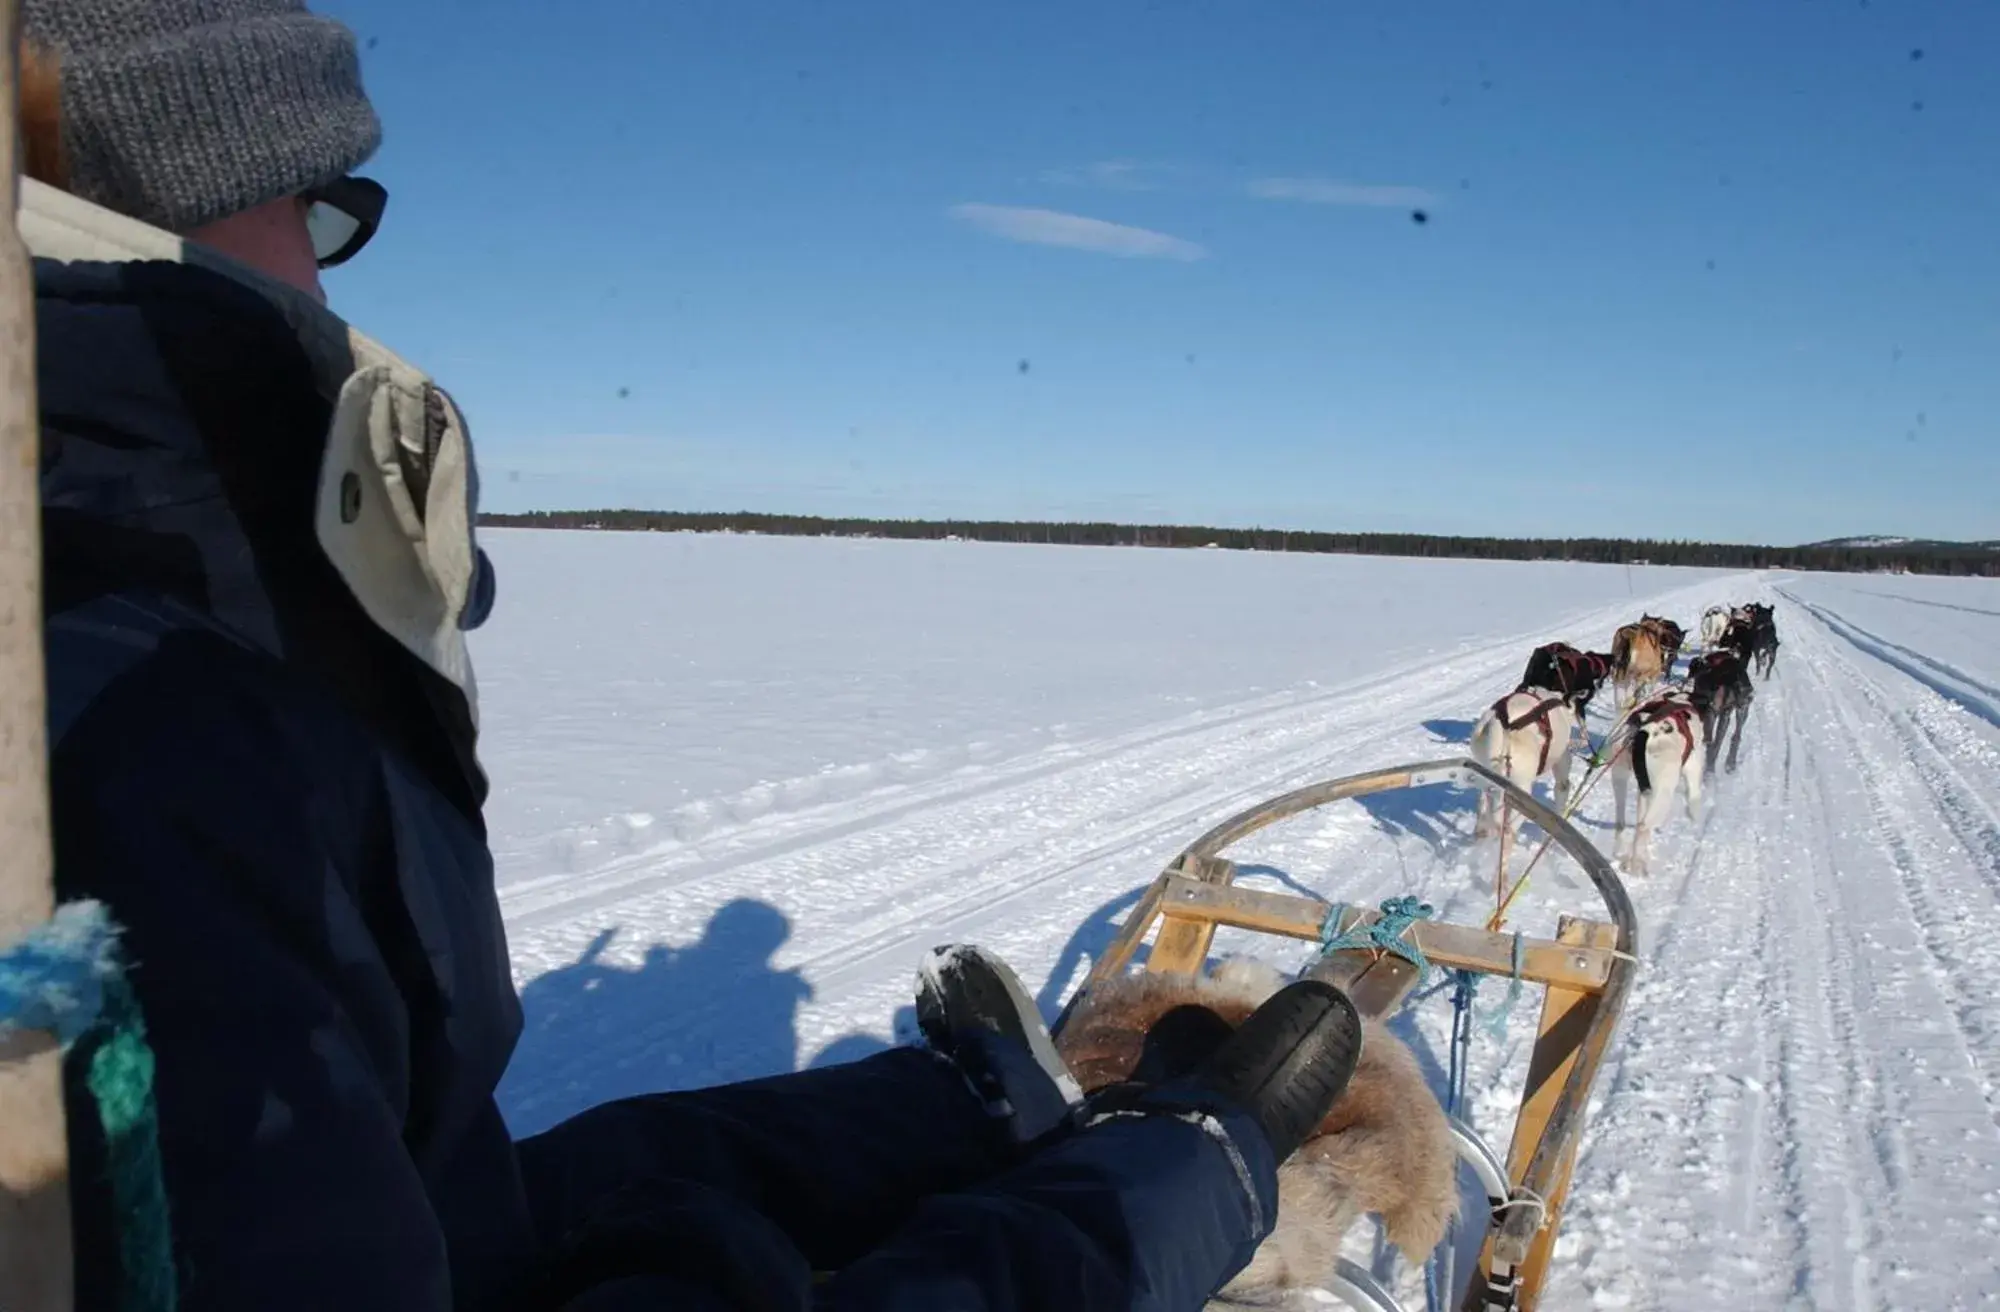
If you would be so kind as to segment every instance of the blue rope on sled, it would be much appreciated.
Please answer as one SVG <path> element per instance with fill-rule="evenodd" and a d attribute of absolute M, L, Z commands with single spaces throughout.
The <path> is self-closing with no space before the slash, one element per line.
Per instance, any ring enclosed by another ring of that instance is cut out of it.
<path fill-rule="evenodd" d="M 1372 923 L 1359 923 L 1343 933 L 1339 928 L 1348 904 L 1336 903 L 1331 907 L 1321 929 L 1321 953 L 1326 954 L 1344 950 L 1370 949 L 1395 955 L 1411 963 L 1419 971 L 1419 985 L 1431 971 L 1430 963 L 1413 939 L 1403 937 L 1416 922 L 1431 919 L 1435 909 L 1412 895 L 1387 899 L 1380 904 L 1380 918 Z"/>
<path fill-rule="evenodd" d="M 1453 1019 L 1448 1051 L 1449 1067 L 1443 1104 L 1447 1116 L 1469 1120 L 1467 1088 L 1474 1007 L 1478 983 L 1477 972 L 1454 969 Z M 1459 1222 L 1455 1213 L 1447 1226 L 1446 1240 L 1430 1255 L 1425 1264 L 1426 1305 L 1428 1312 L 1451 1312 L 1451 1300 L 1456 1291 L 1455 1261 Z M 1520 937 L 1517 933 L 1515 954 L 1516 988 L 1521 958 Z M 1511 1004 L 1511 999 L 1502 1007 L 1502 1017 Z"/>
<path fill-rule="evenodd" d="M 1341 931 L 1348 905 L 1333 904 L 1321 926 L 1321 954 L 1347 950 L 1372 950 L 1391 953 L 1411 962 L 1418 970 L 1420 986 L 1432 967 L 1413 937 L 1405 937 L 1413 925 L 1434 916 L 1434 908 L 1412 895 L 1384 900 L 1379 920 Z M 1479 974 L 1473 970 L 1451 969 L 1433 991 L 1452 988 L 1453 1021 L 1448 1053 L 1449 1066 L 1443 1102 L 1446 1115 L 1463 1118 L 1468 1110 L 1467 1082 Z M 1425 1262 L 1426 1307 L 1432 1312 L 1450 1312 L 1449 1304 L 1456 1285 L 1454 1256 L 1459 1224 L 1454 1215 L 1445 1240 Z M 1522 991 L 1526 940 L 1516 931 L 1513 942 L 1511 981 L 1506 997 L 1485 1019 L 1482 1028 L 1494 1038 L 1504 1037 L 1505 1026 Z"/>
<path fill-rule="evenodd" d="M 1468 1090 L 1470 1055 L 1480 974 L 1470 970 L 1452 970 L 1453 1012 L 1445 1102 L 1446 1114 L 1471 1124 Z M 1460 1220 L 1455 1214 L 1448 1225 L 1446 1240 L 1425 1263 L 1427 1312 L 1452 1312 L 1452 1300 L 1457 1288 L 1456 1254 Z M 1486 1017 L 1480 1028 L 1494 1039 L 1504 1039 L 1506 1024 L 1523 989 L 1524 939 L 1518 931 L 1514 934 L 1511 984 L 1501 1003 Z"/>
<path fill-rule="evenodd" d="M 143 1020 L 117 952 L 117 929 L 101 902 L 77 901 L 58 908 L 50 919 L 0 954 L 0 1039 L 31 1030 L 53 1033 L 65 1053 L 86 1036 L 103 1036 L 89 1055 L 86 1081 L 102 1125 L 119 1231 L 121 1266 L 120 1312 L 171 1312 L 177 1301 L 177 1281 L 160 1153 L 154 1086 L 154 1056 L 146 1040 Z"/>

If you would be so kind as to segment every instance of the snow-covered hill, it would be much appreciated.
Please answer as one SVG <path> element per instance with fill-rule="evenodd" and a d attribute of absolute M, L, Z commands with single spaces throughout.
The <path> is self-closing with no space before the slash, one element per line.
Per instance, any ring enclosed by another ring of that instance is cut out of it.
<path fill-rule="evenodd" d="M 1911 543 L 1914 539 L 1904 536 L 1872 535 L 1854 536 L 1807 544 L 1810 547 L 1833 548 L 1884 548 L 1902 546 Z"/>
<path fill-rule="evenodd" d="M 1862 535 L 1805 544 L 1805 548 L 1848 549 L 1886 549 L 1908 547 L 1943 550 L 2000 550 L 2000 541 L 1957 541 L 1884 535 Z"/>

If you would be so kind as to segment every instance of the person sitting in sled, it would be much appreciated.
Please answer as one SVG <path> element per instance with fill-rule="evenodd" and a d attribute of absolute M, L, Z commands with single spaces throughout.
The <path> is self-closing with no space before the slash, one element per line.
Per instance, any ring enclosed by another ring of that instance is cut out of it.
<path fill-rule="evenodd" d="M 522 1026 L 481 815 L 486 785 L 475 754 L 476 697 L 464 640 L 494 603 L 493 573 L 474 536 L 477 481 L 464 419 L 445 390 L 325 310 L 318 271 L 355 255 L 380 222 L 385 192 L 354 174 L 380 140 L 350 31 L 291 0 L 26 0 L 24 235 L 35 258 L 52 819 L 59 897 L 102 899 L 117 920 L 152 1044 L 178 1306 L 185 1311 L 636 1312 L 640 1309 L 1193 1309 L 1245 1264 L 1274 1221 L 1276 1166 L 1324 1114 L 1353 1071 L 1359 1028 L 1346 997 L 1322 984 L 1293 985 L 1231 1035 L 1190 1026 L 1157 1041 L 1131 1083 L 1079 1099 L 1032 1004 L 1005 965 L 972 948 L 939 951 L 920 974 L 921 1043 L 831 1069 L 613 1102 L 517 1143 L 493 1096 Z M 67 1063 L 78 1309 L 110 1309 L 149 1273 L 126 1270 L 81 1049 Z"/>

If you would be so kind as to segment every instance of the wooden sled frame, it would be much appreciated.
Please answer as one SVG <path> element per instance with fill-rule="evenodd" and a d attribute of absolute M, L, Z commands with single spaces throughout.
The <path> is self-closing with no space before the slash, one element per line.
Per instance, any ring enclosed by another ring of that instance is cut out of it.
<path fill-rule="evenodd" d="M 1555 940 L 1520 938 L 1519 976 L 1545 988 L 1539 1026 L 1505 1167 L 1506 1197 L 1494 1196 L 1497 1159 L 1466 1126 L 1453 1122 L 1461 1154 L 1486 1183 L 1493 1214 L 1476 1271 L 1460 1303 L 1461 1312 L 1532 1311 L 1538 1304 L 1576 1157 L 1590 1091 L 1627 1000 L 1636 971 L 1636 916 L 1626 890 L 1608 860 L 1555 809 L 1469 758 L 1387 768 L 1319 783 L 1279 796 L 1221 822 L 1182 852 L 1151 885 L 1055 1024 L 1057 1039 L 1078 1000 L 1098 983 L 1123 973 L 1157 923 L 1147 970 L 1196 975 L 1205 964 L 1217 927 L 1224 925 L 1317 942 L 1333 905 L 1310 897 L 1235 887 L 1236 866 L 1221 854 L 1231 845 L 1279 821 L 1346 799 L 1442 783 L 1498 789 L 1516 811 L 1534 821 L 1587 872 L 1604 903 L 1606 920 L 1564 916 Z M 1386 1017 L 1398 1009 L 1418 981 L 1417 967 L 1395 955 L 1357 948 L 1326 955 L 1306 972 L 1345 987 L 1363 1016 Z M 1414 925 L 1409 936 L 1432 964 L 1511 979 L 1515 974 L 1516 934 L 1425 920 Z M 1345 1292 L 1393 1308 L 1356 1268 L 1342 1272 Z M 1343 931 L 1378 920 L 1380 913 L 1348 908 L 1337 928 Z"/>

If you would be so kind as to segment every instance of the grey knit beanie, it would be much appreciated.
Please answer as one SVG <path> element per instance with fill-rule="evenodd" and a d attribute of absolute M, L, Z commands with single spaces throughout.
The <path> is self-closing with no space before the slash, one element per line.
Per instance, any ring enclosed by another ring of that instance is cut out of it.
<path fill-rule="evenodd" d="M 178 233 L 344 176 L 372 154 L 381 141 L 380 123 L 362 88 L 355 37 L 344 25 L 307 12 L 301 0 L 24 0 L 23 35 L 60 55 L 64 145 L 72 193 L 123 214 Z"/>

